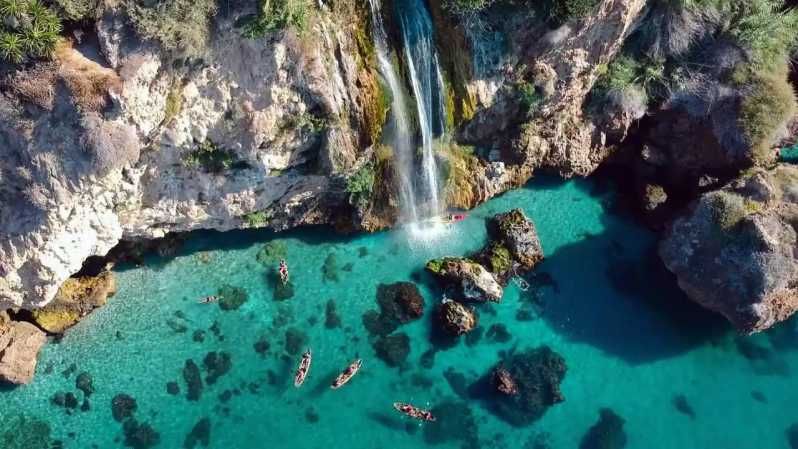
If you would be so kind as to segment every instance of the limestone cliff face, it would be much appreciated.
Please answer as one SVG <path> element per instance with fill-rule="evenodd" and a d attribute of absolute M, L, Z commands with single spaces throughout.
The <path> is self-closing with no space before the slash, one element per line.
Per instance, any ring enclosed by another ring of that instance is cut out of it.
<path fill-rule="evenodd" d="M 54 63 L 7 75 L 0 93 L 0 180 L 0 307 L 40 307 L 52 299 L 62 281 L 79 270 L 83 261 L 91 255 L 104 255 L 122 239 L 162 236 L 166 233 L 204 228 L 226 230 L 254 225 L 283 229 L 301 224 L 330 222 L 335 207 L 348 206 L 343 179 L 363 160 L 381 120 L 374 110 L 380 88 L 357 38 L 367 18 L 341 12 L 322 7 L 306 33 L 276 32 L 259 39 L 245 39 L 234 25 L 237 16 L 217 16 L 208 50 L 201 58 L 179 59 L 135 35 L 123 11 L 107 9 L 96 25 L 99 42 L 65 43 L 59 47 Z"/>
<path fill-rule="evenodd" d="M 59 286 L 91 255 L 104 255 L 122 239 L 151 238 L 194 229 L 227 230 L 254 226 L 284 229 L 305 224 L 344 223 L 353 228 L 373 229 L 389 225 L 396 215 L 390 164 L 380 159 L 373 150 L 385 120 L 385 104 L 373 59 L 367 2 L 347 0 L 315 3 L 309 30 L 301 34 L 286 29 L 258 39 L 245 39 L 236 25 L 247 11 L 221 13 L 215 17 L 208 49 L 197 57 L 178 57 L 137 36 L 123 10 L 107 8 L 97 21 L 95 33 L 60 45 L 54 62 L 8 73 L 0 83 L 0 280 L 0 307 L 41 307 L 53 298 Z M 601 67 L 615 55 L 640 14 L 645 0 L 603 0 L 593 14 L 554 31 L 527 23 L 528 17 L 506 10 L 491 18 L 494 28 L 464 27 L 442 21 L 438 2 L 430 2 L 436 21 L 442 63 L 447 73 L 449 122 L 458 143 L 488 149 L 488 157 L 449 157 L 449 205 L 469 207 L 525 182 L 536 168 L 547 167 L 568 176 L 589 174 L 606 155 L 602 134 L 582 115 L 582 105 Z M 353 207 L 345 181 L 364 167 L 376 167 L 377 177 L 370 200 Z M 530 85 L 542 96 L 532 111 L 518 99 L 518 85 Z"/>
<path fill-rule="evenodd" d="M 643 13 L 645 0 L 604 0 L 590 16 L 564 25 L 553 31 L 522 14 L 496 17 L 491 25 L 496 33 L 486 32 L 484 26 L 473 30 L 462 24 L 474 62 L 471 68 L 476 77 L 467 81 L 465 86 L 475 111 L 471 117 L 465 117 L 455 137 L 460 144 L 475 145 L 490 150 L 488 157 L 467 161 L 470 181 L 455 182 L 449 192 L 451 202 L 463 207 L 470 207 L 506 190 L 523 184 L 531 177 L 534 170 L 542 168 L 567 176 L 590 174 L 607 156 L 605 131 L 594 125 L 583 111 L 588 94 L 601 70 L 615 56 Z M 504 42 L 494 43 L 497 35 L 507 36 Z M 625 130 L 631 120 L 626 120 L 620 127 Z M 454 165 L 463 163 L 455 157 Z"/>
<path fill-rule="evenodd" d="M 796 230 L 798 223 L 798 167 L 783 165 L 770 170 L 755 169 L 721 189 L 703 195 L 689 211 L 675 221 L 661 243 L 660 254 L 665 264 L 677 277 L 680 287 L 695 301 L 707 308 L 722 314 L 742 332 L 750 333 L 764 330 L 792 315 L 798 308 L 798 241 Z"/>

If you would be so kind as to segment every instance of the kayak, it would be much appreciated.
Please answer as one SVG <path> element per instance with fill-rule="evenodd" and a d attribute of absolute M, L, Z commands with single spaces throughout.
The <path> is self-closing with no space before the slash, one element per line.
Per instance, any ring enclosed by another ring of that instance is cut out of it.
<path fill-rule="evenodd" d="M 362 364 L 362 359 L 357 359 L 348 366 L 343 372 L 338 375 L 331 385 L 331 389 L 337 389 L 341 387 L 346 384 L 350 379 L 356 375 Z"/>
<path fill-rule="evenodd" d="M 295 375 L 294 383 L 295 387 L 300 387 L 304 382 L 309 372 L 310 367 L 312 359 L 311 351 L 309 348 L 303 355 Z"/>
<path fill-rule="evenodd" d="M 396 410 L 405 415 L 415 419 L 432 422 L 436 421 L 436 418 L 432 415 L 430 411 L 419 408 L 407 403 L 395 402 L 393 405 Z"/>
<path fill-rule="evenodd" d="M 210 303 L 215 302 L 219 299 L 217 296 L 212 295 L 200 299 L 198 302 L 202 304 L 206 304 Z"/>

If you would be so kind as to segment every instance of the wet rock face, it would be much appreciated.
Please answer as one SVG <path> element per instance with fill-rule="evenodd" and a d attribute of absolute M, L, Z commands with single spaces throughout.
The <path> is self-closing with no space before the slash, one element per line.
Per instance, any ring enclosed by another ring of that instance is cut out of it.
<path fill-rule="evenodd" d="M 26 384 L 32 381 L 34 375 L 39 351 L 46 341 L 46 335 L 35 326 L 26 322 L 6 321 L 0 317 L 0 382 L 15 384 Z"/>
<path fill-rule="evenodd" d="M 456 288 L 461 297 L 467 300 L 481 302 L 489 301 L 500 302 L 503 294 L 503 289 L 493 274 L 480 264 L 470 259 L 462 258 L 448 257 L 429 261 L 426 265 L 426 269 L 444 285 Z"/>
<path fill-rule="evenodd" d="M 544 346 L 539 348 L 511 355 L 494 368 L 482 382 L 494 391 L 488 400 L 491 410 L 498 416 L 514 426 L 524 426 L 532 423 L 541 417 L 549 407 L 565 400 L 558 386 L 564 378 L 567 368 L 564 359 L 548 347 Z"/>
<path fill-rule="evenodd" d="M 604 407 L 600 412 L 599 420 L 589 429 L 583 437 L 580 443 L 579 449 L 623 449 L 626 445 L 627 441 L 627 437 L 623 428 L 625 420 L 618 415 L 612 410 Z"/>
<path fill-rule="evenodd" d="M 437 317 L 437 321 L 440 327 L 448 334 L 454 336 L 459 336 L 467 333 L 473 330 L 478 325 L 478 317 L 475 311 L 456 301 L 450 300 L 441 304 L 438 308 Z"/>
<path fill-rule="evenodd" d="M 659 254 L 667 268 L 676 275 L 679 285 L 691 299 L 705 307 L 724 315 L 740 332 L 750 333 L 762 331 L 791 316 L 798 308 L 798 237 L 795 226 L 798 221 L 798 167 L 782 165 L 770 170 L 757 169 L 732 182 L 720 190 L 706 193 L 694 203 L 684 216 L 676 219 L 660 243 Z"/>

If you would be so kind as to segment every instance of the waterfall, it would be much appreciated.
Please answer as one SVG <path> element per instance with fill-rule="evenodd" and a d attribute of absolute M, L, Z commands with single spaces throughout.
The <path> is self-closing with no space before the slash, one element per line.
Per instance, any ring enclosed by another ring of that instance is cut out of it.
<path fill-rule="evenodd" d="M 437 216 L 442 212 L 439 197 L 440 187 L 433 139 L 445 131 L 445 108 L 443 100 L 444 87 L 434 41 L 434 27 L 424 0 L 396 0 L 395 4 L 399 15 L 406 60 L 416 106 L 417 115 L 421 136 L 421 147 L 422 155 L 421 162 L 420 197 L 416 198 L 426 207 L 424 217 Z"/>
<path fill-rule="evenodd" d="M 386 33 L 382 20 L 380 0 L 369 0 L 371 8 L 376 57 L 379 65 L 379 70 L 391 92 L 391 131 L 390 142 L 394 153 L 396 173 L 398 176 L 402 221 L 414 223 L 419 220 L 415 190 L 411 176 L 414 171 L 414 146 L 411 131 L 406 99 L 397 72 L 390 60 L 388 54 Z"/>
<path fill-rule="evenodd" d="M 401 28 L 405 57 L 413 95 L 421 140 L 419 168 L 416 167 L 416 141 L 412 128 L 407 99 L 399 76 L 388 55 L 387 35 L 382 20 L 380 0 L 369 0 L 371 7 L 376 56 L 380 72 L 389 88 L 392 96 L 389 140 L 394 152 L 402 212 L 402 221 L 416 224 L 442 212 L 439 196 L 440 186 L 434 148 L 434 139 L 445 131 L 445 112 L 443 100 L 443 83 L 433 38 L 433 24 L 423 0 L 396 0 L 396 10 Z"/>

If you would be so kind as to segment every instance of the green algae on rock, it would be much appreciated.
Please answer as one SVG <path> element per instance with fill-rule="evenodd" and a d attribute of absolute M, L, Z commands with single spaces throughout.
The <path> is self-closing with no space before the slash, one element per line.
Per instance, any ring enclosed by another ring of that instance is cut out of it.
<path fill-rule="evenodd" d="M 60 287 L 53 302 L 42 308 L 31 311 L 33 320 L 39 327 L 50 333 L 59 334 L 64 332 L 93 310 L 106 304 L 108 297 L 113 296 L 116 291 L 115 279 L 113 272 L 105 271 L 96 276 L 86 276 L 69 278 Z"/>

